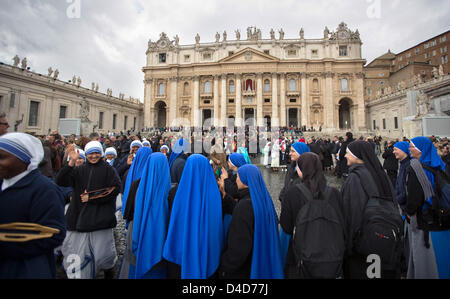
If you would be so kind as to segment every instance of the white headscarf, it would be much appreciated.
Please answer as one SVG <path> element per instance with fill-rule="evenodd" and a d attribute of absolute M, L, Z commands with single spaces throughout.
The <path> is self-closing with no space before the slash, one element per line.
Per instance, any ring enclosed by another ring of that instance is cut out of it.
<path fill-rule="evenodd" d="M 23 172 L 12 178 L 4 179 L 2 185 L 2 191 L 12 186 L 24 177 L 30 173 L 37 168 L 44 157 L 44 152 L 43 147 L 41 141 L 37 138 L 28 134 L 22 133 L 8 133 L 1 136 L 0 139 L 0 149 L 5 151 L 15 156 L 19 159 L 24 162 L 28 165 L 27 170 Z"/>
<path fill-rule="evenodd" d="M 90 141 L 90 142 L 86 144 L 84 151 L 85 151 L 86 156 L 90 154 L 95 152 L 100 153 L 103 158 L 104 154 L 103 148 L 100 142 L 96 141 Z"/>
<path fill-rule="evenodd" d="M 38 166 L 44 157 L 44 152 L 43 148 L 42 143 L 39 139 L 31 135 L 23 133 L 8 133 L 1 136 L 0 139 L 0 149 L 8 152 L 23 161 L 28 165 L 27 171 L 30 172 L 38 168 Z"/>

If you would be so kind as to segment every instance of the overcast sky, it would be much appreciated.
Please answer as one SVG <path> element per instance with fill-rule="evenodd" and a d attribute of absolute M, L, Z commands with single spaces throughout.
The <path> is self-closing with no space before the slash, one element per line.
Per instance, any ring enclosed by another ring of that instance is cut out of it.
<path fill-rule="evenodd" d="M 325 25 L 333 32 L 343 20 L 352 31 L 359 29 L 363 43 L 363 57 L 368 63 L 389 50 L 398 53 L 450 29 L 450 1 L 445 0 L 246 0 L 47 0 L 0 0 L 0 61 L 10 64 L 17 53 L 21 59 L 26 56 L 31 70 L 45 74 L 50 66 L 60 71 L 59 80 L 71 80 L 74 74 L 81 77 L 83 86 L 89 88 L 92 82 L 98 82 L 100 91 L 105 92 L 107 88 L 112 88 L 114 97 L 121 93 L 143 100 L 144 95 L 142 68 L 145 64 L 148 39 L 158 40 L 161 32 L 166 32 L 171 40 L 177 33 L 181 44 L 194 44 L 197 32 L 201 37 L 201 42 L 212 42 L 216 32 L 227 31 L 229 40 L 235 38 L 234 31 L 239 28 L 244 40 L 247 26 L 255 26 L 261 29 L 263 38 L 268 39 L 271 27 L 276 31 L 283 27 L 285 38 L 298 38 L 301 26 L 305 31 L 305 38 L 322 38 Z"/>

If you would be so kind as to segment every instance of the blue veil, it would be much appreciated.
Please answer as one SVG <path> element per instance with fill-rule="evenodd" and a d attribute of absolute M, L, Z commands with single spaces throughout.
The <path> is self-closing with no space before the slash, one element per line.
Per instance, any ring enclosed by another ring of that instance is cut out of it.
<path fill-rule="evenodd" d="M 163 254 L 165 259 L 181 266 L 181 279 L 206 279 L 215 273 L 219 266 L 223 240 L 222 206 L 221 195 L 211 166 L 204 156 L 197 154 L 193 154 L 187 160 L 173 203 L 168 232 Z"/>
<path fill-rule="evenodd" d="M 397 142 L 394 144 L 394 148 L 395 147 L 399 149 L 408 155 L 408 157 L 412 156 L 410 154 L 409 147 L 409 143 L 405 141 L 400 141 L 402 142 Z"/>
<path fill-rule="evenodd" d="M 136 258 L 135 277 L 129 277 L 138 279 L 145 278 L 149 271 L 158 263 L 162 260 L 162 256 L 163 248 L 167 232 L 168 220 L 168 194 L 171 186 L 168 162 L 166 156 L 161 153 L 153 153 L 150 159 L 147 159 L 136 196 L 132 241 L 132 250 Z M 152 278 L 165 278 L 153 275 Z"/>
<path fill-rule="evenodd" d="M 247 162 L 243 155 L 239 153 L 234 153 L 229 156 L 229 159 L 234 166 L 238 168 L 246 164 L 247 164 Z"/>
<path fill-rule="evenodd" d="M 144 167 L 147 159 L 152 153 L 152 149 L 147 147 L 141 147 L 137 152 L 129 169 L 125 185 L 123 192 L 122 203 L 122 215 L 124 214 L 126 205 L 126 201 L 128 196 L 131 185 L 134 181 L 141 178 Z"/>
<path fill-rule="evenodd" d="M 310 152 L 310 148 L 304 143 L 302 142 L 297 142 L 293 144 L 292 145 L 292 146 L 296 152 L 300 155 L 306 152 Z"/>
<path fill-rule="evenodd" d="M 239 178 L 243 184 L 248 186 L 252 203 L 255 220 L 254 227 L 254 234 L 253 249 L 251 271 L 250 279 L 283 279 L 283 270 L 280 243 L 279 236 L 277 215 L 274 207 L 273 202 L 264 182 L 261 172 L 258 167 L 251 165 L 244 165 L 238 169 Z"/>
<path fill-rule="evenodd" d="M 190 144 L 186 139 L 179 139 L 175 144 L 173 147 L 171 154 L 169 158 L 169 169 L 172 167 L 173 163 L 179 155 L 180 155 L 188 151 Z"/>
<path fill-rule="evenodd" d="M 434 231 L 430 232 L 431 239 L 433 243 L 433 247 L 438 268 L 439 278 L 442 279 L 450 279 L 450 255 L 448 249 L 450 246 L 450 230 L 445 231 Z M 416 137 L 411 140 L 414 146 L 420 150 L 421 152 L 420 162 L 433 168 L 438 168 L 443 171 L 445 171 L 445 164 L 439 156 L 435 147 L 430 139 L 426 137 Z M 427 170 L 423 169 L 428 179 L 433 187 L 434 188 L 435 179 L 433 174 Z M 429 203 L 432 204 L 431 199 L 427 199 Z"/>

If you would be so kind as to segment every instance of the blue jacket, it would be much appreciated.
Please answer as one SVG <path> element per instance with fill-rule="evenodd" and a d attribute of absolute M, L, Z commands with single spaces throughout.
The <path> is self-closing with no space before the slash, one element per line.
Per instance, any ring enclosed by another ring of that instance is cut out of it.
<path fill-rule="evenodd" d="M 59 187 L 46 177 L 42 176 L 39 170 L 34 170 L 15 184 L 4 191 L 0 191 L 0 224 L 19 222 L 33 223 L 54 228 L 59 229 L 60 233 L 48 239 L 43 239 L 20 243 L 6 242 L 0 242 L 0 278 L 55 278 L 56 272 L 55 258 L 53 252 L 54 248 L 62 244 L 66 234 L 66 223 L 64 213 L 64 201 L 63 194 Z M 1 188 L 2 181 L 0 181 Z"/>

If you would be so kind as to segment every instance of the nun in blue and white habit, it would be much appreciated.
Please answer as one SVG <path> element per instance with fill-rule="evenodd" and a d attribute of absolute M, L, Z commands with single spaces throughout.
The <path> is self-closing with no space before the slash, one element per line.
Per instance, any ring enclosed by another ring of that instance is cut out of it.
<path fill-rule="evenodd" d="M 238 177 L 237 182 L 240 189 L 249 191 L 242 195 L 234 210 L 227 237 L 227 241 L 225 247 L 221 260 L 220 276 L 226 278 L 249 279 L 283 279 L 283 273 L 277 215 L 270 195 L 265 185 L 261 172 L 258 167 L 251 165 L 244 165 L 238 169 Z"/>
<path fill-rule="evenodd" d="M 435 179 L 433 173 L 423 168 L 422 164 L 427 166 L 437 171 L 445 171 L 445 164 L 439 156 L 435 147 L 430 139 L 425 137 L 416 137 L 411 140 L 410 145 L 410 150 L 412 158 L 410 162 L 410 169 L 408 173 L 407 184 L 407 200 L 405 209 L 409 220 L 408 231 L 409 251 L 410 249 L 407 278 L 418 279 L 429 278 L 450 279 L 450 230 L 440 231 L 433 231 L 427 232 L 422 217 L 432 205 L 432 196 L 434 191 Z"/>
<path fill-rule="evenodd" d="M 220 192 L 210 162 L 203 156 L 195 153 L 187 159 L 179 185 L 174 200 L 171 212 L 167 238 L 164 248 L 163 256 L 169 262 L 177 265 L 178 277 L 184 279 L 204 279 L 209 278 L 215 274 L 219 266 L 220 258 L 223 242 L 222 204 Z M 168 274 L 168 278 L 177 278 L 172 275 Z"/>
<path fill-rule="evenodd" d="M 187 157 L 186 153 L 188 152 L 190 147 L 190 143 L 185 139 L 178 139 L 173 147 L 173 148 L 169 158 L 169 165 L 172 182 L 172 183 L 176 183 L 177 182 L 176 178 L 176 174 L 181 172 L 179 170 L 184 168 L 186 161 Z"/>
<path fill-rule="evenodd" d="M 0 170 L 0 224 L 5 224 L 17 222 L 33 223 L 57 229 L 61 232 L 49 238 L 24 242 L 6 242 L 0 241 L 0 279 L 46 279 L 55 278 L 56 272 L 55 258 L 53 250 L 62 243 L 66 234 L 66 223 L 64 213 L 64 199 L 61 190 L 49 179 L 43 176 L 37 167 L 44 157 L 44 150 L 40 140 L 30 135 L 22 133 L 8 133 L 0 137 L 0 161 L 2 166 Z"/>
<path fill-rule="evenodd" d="M 166 238 L 168 225 L 168 196 L 171 184 L 167 158 L 161 153 L 154 153 L 146 160 L 141 178 L 137 190 L 131 199 L 131 190 L 129 201 L 135 200 L 134 210 L 126 213 L 129 223 L 127 239 L 127 247 L 124 254 L 124 260 L 121 267 L 120 278 L 141 279 L 149 279 L 153 278 L 158 279 L 166 278 L 166 264 L 163 260 L 162 256 L 164 243 Z"/>
<path fill-rule="evenodd" d="M 229 170 L 222 173 L 221 180 L 223 179 L 223 202 L 222 208 L 224 221 L 224 236 L 226 239 L 227 232 L 234 208 L 236 204 L 236 199 L 239 198 L 239 190 L 236 182 L 237 174 L 238 169 L 242 166 L 247 164 L 247 163 L 243 155 L 238 153 L 234 153 L 229 156 L 228 162 Z M 220 181 L 219 184 L 222 184 Z"/>
<path fill-rule="evenodd" d="M 152 153 L 152 149 L 147 147 L 141 147 L 137 152 L 135 156 L 128 172 L 124 178 L 125 184 L 123 189 L 122 206 L 122 215 L 124 215 L 128 196 L 132 183 L 137 180 L 141 178 L 143 171 L 147 158 L 149 158 Z"/>

